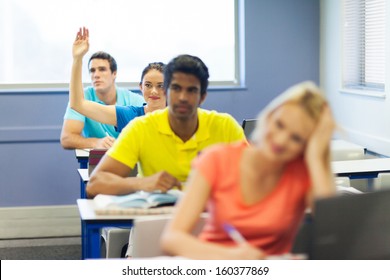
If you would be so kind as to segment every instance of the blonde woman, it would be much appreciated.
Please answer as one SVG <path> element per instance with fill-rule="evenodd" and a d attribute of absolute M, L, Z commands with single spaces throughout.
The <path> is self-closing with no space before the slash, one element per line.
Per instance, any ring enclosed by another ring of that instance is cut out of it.
<path fill-rule="evenodd" d="M 294 86 L 271 102 L 259 115 L 256 128 L 252 135 L 253 144 L 249 146 L 243 142 L 215 145 L 203 151 L 193 163 L 193 167 L 185 195 L 179 204 L 174 218 L 164 231 L 161 243 L 163 250 L 170 254 L 197 259 L 261 259 L 271 255 L 278 255 L 290 252 L 296 234 L 306 209 L 313 206 L 314 199 L 332 196 L 335 190 L 329 159 L 329 147 L 335 124 L 326 101 L 317 87 L 312 82 L 305 82 Z M 191 236 L 190 232 L 196 223 L 200 214 L 206 206 L 210 215 L 203 230 L 198 238 Z M 228 232 L 234 228 L 237 232 Z"/>

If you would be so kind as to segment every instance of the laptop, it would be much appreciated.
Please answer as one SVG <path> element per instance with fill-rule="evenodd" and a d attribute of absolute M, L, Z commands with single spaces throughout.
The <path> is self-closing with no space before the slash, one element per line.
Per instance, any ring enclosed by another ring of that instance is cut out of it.
<path fill-rule="evenodd" d="M 256 119 L 244 119 L 242 123 L 242 127 L 244 131 L 244 133 L 247 139 L 250 139 L 251 134 L 253 131 L 256 125 Z"/>
<path fill-rule="evenodd" d="M 373 192 L 348 196 L 339 196 L 326 199 L 318 200 L 315 206 L 315 213 L 310 235 L 309 256 L 310 259 L 328 260 L 358 260 L 381 259 L 390 259 L 390 190 L 382 190 Z"/>

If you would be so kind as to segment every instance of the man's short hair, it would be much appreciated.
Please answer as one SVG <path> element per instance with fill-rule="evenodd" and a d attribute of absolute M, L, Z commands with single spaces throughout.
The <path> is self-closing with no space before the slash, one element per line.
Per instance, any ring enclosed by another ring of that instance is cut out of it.
<path fill-rule="evenodd" d="M 201 86 L 201 95 L 205 95 L 207 91 L 209 74 L 208 69 L 201 59 L 195 56 L 187 55 L 179 55 L 170 61 L 166 66 L 164 72 L 164 88 L 168 93 L 168 89 L 171 83 L 172 78 L 173 74 L 177 72 L 181 72 L 187 74 L 191 74 L 198 78 L 200 82 Z"/>
<path fill-rule="evenodd" d="M 97 51 L 99 52 L 94 53 L 90 58 L 88 62 L 88 68 L 89 70 L 90 62 L 94 59 L 101 59 L 109 61 L 110 69 L 112 73 L 117 71 L 117 65 L 116 61 L 111 55 L 107 53 L 102 51 Z"/>

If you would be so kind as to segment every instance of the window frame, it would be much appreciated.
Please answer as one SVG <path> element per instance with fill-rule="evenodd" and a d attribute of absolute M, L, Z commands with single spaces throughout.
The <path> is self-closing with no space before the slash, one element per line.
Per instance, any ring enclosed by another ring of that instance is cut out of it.
<path fill-rule="evenodd" d="M 234 0 L 234 42 L 235 46 L 234 51 L 234 80 L 224 80 L 226 81 L 211 80 L 209 83 L 209 89 L 212 91 L 223 91 L 228 90 L 243 89 L 246 87 L 245 82 L 245 33 L 244 12 L 245 8 L 244 4 L 245 0 Z M 29 82 L 23 83 L 0 83 L 0 93 L 25 92 L 63 92 L 68 90 L 69 82 L 59 83 L 51 82 L 33 83 Z M 130 82 L 118 82 L 115 83 L 121 87 L 127 88 L 133 91 L 139 91 L 138 81 Z M 86 65 L 90 54 L 84 58 L 83 71 L 85 71 Z M 84 78 L 83 86 L 91 86 L 90 81 L 86 82 Z M 85 76 L 85 72 L 83 72 L 83 78 Z M 13 0 L 4 0 L 8 2 Z M 163 61 L 167 63 L 169 61 Z M 139 75 L 141 74 L 141 68 Z"/>

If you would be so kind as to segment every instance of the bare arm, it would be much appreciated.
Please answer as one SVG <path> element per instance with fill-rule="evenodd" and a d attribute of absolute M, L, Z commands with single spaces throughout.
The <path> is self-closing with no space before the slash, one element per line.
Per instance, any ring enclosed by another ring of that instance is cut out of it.
<path fill-rule="evenodd" d="M 132 170 L 133 169 L 106 154 L 101 160 L 91 175 L 89 182 L 86 189 L 88 197 L 93 197 L 99 194 L 108 194 L 121 195 L 131 193 L 140 190 L 149 191 L 160 190 L 164 192 L 175 186 L 180 188 L 180 182 L 174 177 L 168 173 L 163 171 L 147 177 L 128 177 Z"/>
<path fill-rule="evenodd" d="M 305 154 L 305 160 L 309 169 L 312 185 L 312 190 L 308 197 L 308 204 L 311 208 L 313 205 L 313 200 L 317 198 L 325 198 L 334 195 L 335 193 L 334 177 L 331 169 L 330 156 L 330 143 L 335 126 L 335 123 L 331 114 L 330 108 L 326 106 L 323 111 L 319 121 L 308 142 Z"/>
<path fill-rule="evenodd" d="M 69 99 L 70 107 L 85 116 L 99 122 L 107 124 L 116 125 L 117 123 L 115 107 L 114 105 L 106 106 L 89 100 L 85 100 L 82 82 L 82 60 L 89 48 L 89 32 L 87 28 L 80 29 L 76 36 L 72 51 L 73 57 L 69 93 Z"/>
<path fill-rule="evenodd" d="M 173 219 L 164 230 L 161 241 L 161 245 L 164 251 L 173 255 L 177 255 L 193 259 L 261 259 L 265 257 L 263 252 L 246 243 L 241 244 L 234 247 L 227 247 L 214 243 L 202 241 L 191 235 L 191 231 L 196 224 L 202 211 L 205 207 L 208 198 L 210 194 L 210 186 L 204 177 L 199 172 L 194 171 L 189 182 L 188 187 L 184 196 L 179 203 Z"/>
<path fill-rule="evenodd" d="M 102 138 L 86 138 L 82 136 L 82 132 L 84 125 L 82 121 L 68 119 L 64 121 L 61 134 L 61 145 L 66 149 L 73 149 L 96 148 L 100 148 L 107 149 L 111 147 L 115 140 L 114 138 L 109 136 Z"/>

